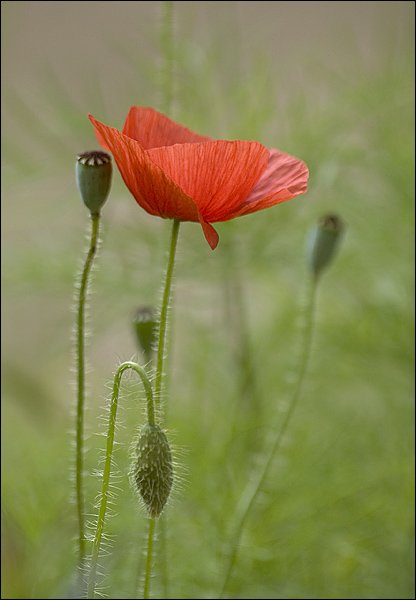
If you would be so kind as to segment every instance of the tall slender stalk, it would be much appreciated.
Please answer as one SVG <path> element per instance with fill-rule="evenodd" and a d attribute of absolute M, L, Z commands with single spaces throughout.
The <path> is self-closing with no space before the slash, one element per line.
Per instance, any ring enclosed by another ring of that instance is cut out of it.
<path fill-rule="evenodd" d="M 174 220 L 172 226 L 168 260 L 165 278 L 161 309 L 160 310 L 158 344 L 156 362 L 156 371 L 154 392 L 155 404 L 162 421 L 161 408 L 161 398 L 163 386 L 164 364 L 168 315 L 171 293 L 172 281 L 179 231 L 180 221 Z M 156 526 L 154 519 L 149 519 L 148 540 L 144 593 L 144 598 L 149 598 L 145 594 L 150 594 L 150 580 L 152 565 L 152 557 L 149 558 L 149 552 L 153 553 L 153 539 Z M 161 565 L 162 585 L 164 589 L 164 594 L 167 598 L 168 584 L 166 546 L 166 530 L 165 523 L 162 515 L 160 524 L 161 534 L 161 554 L 162 558 Z"/>
<path fill-rule="evenodd" d="M 76 468 L 75 472 L 76 502 L 78 522 L 78 541 L 79 565 L 81 566 L 85 557 L 85 528 L 84 505 L 83 473 L 84 459 L 84 427 L 85 405 L 85 309 L 88 291 L 89 277 L 97 247 L 99 235 L 100 214 L 91 214 L 91 232 L 89 246 L 80 279 L 77 307 L 76 332 L 76 345 L 75 349 L 76 355 L 77 387 L 76 428 Z"/>
<path fill-rule="evenodd" d="M 161 81 L 161 89 L 160 110 L 166 114 L 171 113 L 174 94 L 174 70 L 175 54 L 173 28 L 174 1 L 168 0 L 161 3 L 160 47 L 162 60 L 160 77 Z M 164 366 L 168 311 L 170 299 L 172 278 L 180 221 L 174 220 L 172 230 L 168 263 L 166 272 L 163 296 L 159 319 L 158 344 L 156 362 L 156 371 L 154 393 L 156 408 L 162 422 L 161 398 L 163 386 Z M 145 598 L 149 598 L 152 566 L 154 538 L 156 527 L 156 519 L 149 518 L 148 537 L 143 596 Z M 160 549 L 160 565 L 162 585 L 164 593 L 164 597 L 168 597 L 168 582 L 165 517 L 161 516 L 159 521 L 160 537 L 159 545 Z"/>
<path fill-rule="evenodd" d="M 156 365 L 155 388 L 154 387 L 155 404 L 157 409 L 160 409 L 160 405 L 163 382 L 165 350 L 168 310 L 170 301 L 172 280 L 176 251 L 180 222 L 175 219 L 172 226 L 169 253 L 162 300 L 159 322 L 159 332 Z"/>
<path fill-rule="evenodd" d="M 150 599 L 150 586 L 152 570 L 153 553 L 154 537 L 156 522 L 155 518 L 149 518 L 148 536 L 147 545 L 146 561 L 144 582 L 143 595 L 144 600 Z"/>
<path fill-rule="evenodd" d="M 223 581 L 219 597 L 224 598 L 234 568 L 236 563 L 240 540 L 248 517 L 256 499 L 264 483 L 271 465 L 281 445 L 283 438 L 293 414 L 301 393 L 305 376 L 310 359 L 315 318 L 316 293 L 318 280 L 318 276 L 313 276 L 311 279 L 301 335 L 301 352 L 297 369 L 297 376 L 290 399 L 289 406 L 282 424 L 270 442 L 269 448 L 265 453 L 265 459 L 262 465 L 257 468 L 245 491 L 242 496 L 237 508 L 233 527 L 229 553 Z"/>
<path fill-rule="evenodd" d="M 174 2 L 171 0 L 164 0 L 162 4 L 161 26 L 160 33 L 160 44 L 162 61 L 161 76 L 161 111 L 171 115 L 173 106 L 174 96 L 174 87 L 175 79 L 174 75 L 175 65 L 175 51 L 173 19 L 174 19 Z M 166 515 L 162 515 L 158 523 L 159 531 L 159 538 L 160 570 L 163 593 L 166 598 L 169 596 L 169 582 L 167 552 L 167 530 Z M 158 384 L 160 385 L 159 393 L 156 392 L 156 398 L 160 395 L 162 381 Z M 164 376 L 161 371 L 160 377 Z"/>
<path fill-rule="evenodd" d="M 128 361 L 121 364 L 118 368 L 114 377 L 107 436 L 106 451 L 101 493 L 101 498 L 98 517 L 91 558 L 88 586 L 88 598 L 95 598 L 95 592 L 98 561 L 104 528 L 109 495 L 110 480 L 115 431 L 120 388 L 122 375 L 126 370 L 131 369 L 135 371 L 141 379 L 146 393 L 147 405 L 147 420 L 150 425 L 155 425 L 155 414 L 152 389 L 144 369 L 135 363 Z"/>

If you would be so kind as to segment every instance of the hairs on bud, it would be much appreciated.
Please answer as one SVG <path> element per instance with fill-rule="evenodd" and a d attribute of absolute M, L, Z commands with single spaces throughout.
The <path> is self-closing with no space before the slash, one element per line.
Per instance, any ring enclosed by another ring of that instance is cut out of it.
<path fill-rule="evenodd" d="M 155 518 L 160 516 L 169 498 L 174 478 L 172 452 L 165 432 L 157 425 L 145 424 L 141 430 L 136 444 L 136 456 L 130 475 L 132 486 L 138 493 L 150 517 Z"/>

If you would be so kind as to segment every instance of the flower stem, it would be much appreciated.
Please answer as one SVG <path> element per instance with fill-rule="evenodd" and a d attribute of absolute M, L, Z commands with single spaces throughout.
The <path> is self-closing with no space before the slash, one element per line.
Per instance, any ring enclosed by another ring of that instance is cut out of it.
<path fill-rule="evenodd" d="M 158 527 L 159 567 L 161 580 L 161 584 L 164 598 L 169 598 L 169 575 L 167 549 L 167 525 L 168 525 L 166 513 L 162 513 L 159 519 Z"/>
<path fill-rule="evenodd" d="M 225 574 L 219 598 L 223 598 L 225 594 L 234 568 L 236 563 L 238 550 L 243 530 L 250 512 L 268 474 L 269 469 L 280 447 L 281 443 L 297 404 L 301 393 L 305 376 L 310 359 L 315 318 L 316 293 L 318 278 L 312 277 L 310 284 L 307 302 L 301 334 L 301 352 L 297 369 L 297 376 L 290 399 L 289 406 L 282 424 L 270 441 L 269 447 L 265 454 L 264 464 L 257 468 L 252 479 L 246 488 L 237 507 L 232 536 Z"/>
<path fill-rule="evenodd" d="M 160 45 L 162 62 L 161 73 L 161 111 L 167 114 L 171 114 L 173 108 L 175 80 L 174 76 L 175 62 L 175 46 L 173 20 L 174 16 L 174 2 L 171 0 L 166 0 L 162 2 L 161 10 L 162 8 L 160 35 Z M 167 551 L 167 531 L 166 515 L 162 515 L 158 522 L 159 532 L 159 560 L 162 588 L 165 599 L 169 597 L 169 585 Z M 162 364 L 158 366 L 159 378 L 156 379 L 156 385 L 158 389 L 155 394 L 157 403 L 159 401 L 162 384 L 161 378 L 163 377 L 163 347 L 160 354 L 158 351 L 158 360 L 161 355 Z M 159 350 L 162 337 L 162 332 L 160 327 Z M 164 344 L 165 331 L 163 331 L 163 339 L 162 344 Z M 166 311 L 169 302 L 169 298 L 167 298 Z M 172 241 L 174 231 L 172 229 Z M 161 317 L 163 313 L 163 308 L 162 306 Z M 179 232 L 176 231 L 176 238 Z M 177 226 L 179 229 L 179 221 Z"/>
<path fill-rule="evenodd" d="M 133 362 L 127 361 L 119 366 L 114 377 L 107 436 L 105 460 L 102 483 L 101 498 L 99 511 L 91 558 L 90 570 L 88 586 L 88 598 L 94 598 L 95 594 L 97 567 L 100 549 L 104 527 L 108 501 L 111 469 L 115 432 L 115 428 L 120 388 L 121 380 L 123 374 L 126 370 L 131 369 L 135 371 L 141 379 L 146 393 L 147 405 L 147 420 L 150 425 L 155 425 L 155 415 L 152 390 L 149 380 L 143 368 Z"/>
<path fill-rule="evenodd" d="M 154 518 L 149 518 L 148 534 L 147 547 L 147 553 L 146 562 L 144 583 L 143 596 L 144 600 L 149 599 L 150 595 L 150 586 L 152 570 L 153 552 L 154 537 L 156 521 Z"/>
<path fill-rule="evenodd" d="M 168 309 L 170 300 L 172 279 L 177 244 L 180 222 L 174 219 L 172 227 L 169 253 L 167 269 L 165 279 L 163 296 L 159 322 L 159 334 L 156 366 L 155 389 L 154 393 L 156 409 L 160 409 L 160 405 L 162 388 L 163 370 L 166 338 Z"/>
<path fill-rule="evenodd" d="M 100 214 L 91 214 L 91 229 L 90 242 L 83 269 L 81 275 L 77 308 L 76 333 L 76 355 L 77 389 L 76 428 L 76 469 L 75 473 L 76 495 L 76 501 L 79 533 L 78 538 L 79 565 L 82 565 L 85 555 L 85 528 L 84 505 L 83 476 L 84 452 L 84 425 L 85 403 L 85 309 L 88 289 L 89 277 L 96 252 L 99 235 L 100 218 Z"/>
<path fill-rule="evenodd" d="M 158 347 L 157 351 L 155 385 L 154 392 L 155 406 L 162 421 L 161 408 L 161 396 L 162 392 L 164 359 L 167 327 L 167 319 L 171 293 L 172 281 L 180 221 L 174 220 L 172 225 L 170 245 L 161 309 L 160 308 L 159 326 Z M 150 518 L 149 525 L 147 553 L 144 590 L 144 598 L 147 598 L 150 591 L 150 581 L 152 569 L 153 540 L 156 523 Z M 161 554 L 162 582 L 165 592 L 167 592 L 168 582 L 167 567 L 166 544 L 166 526 L 163 515 L 159 524 L 161 531 Z"/>

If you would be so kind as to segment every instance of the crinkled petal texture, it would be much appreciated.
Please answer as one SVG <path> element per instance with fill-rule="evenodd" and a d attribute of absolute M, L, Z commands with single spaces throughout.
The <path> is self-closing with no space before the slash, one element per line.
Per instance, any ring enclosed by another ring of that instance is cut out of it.
<path fill-rule="evenodd" d="M 306 192 L 309 174 L 308 168 L 304 162 L 292 156 L 275 149 L 271 149 L 268 164 L 263 174 L 245 201 L 237 216 L 251 213 L 272 206 L 276 204 L 293 198 Z"/>
<path fill-rule="evenodd" d="M 89 116 L 95 128 L 97 136 L 112 153 L 126 185 L 138 203 L 150 214 L 162 217 L 182 220 L 199 221 L 198 211 L 195 203 L 171 178 L 167 176 L 161 168 L 151 160 L 148 154 L 138 142 L 123 134 L 115 128 L 109 127 Z"/>
<path fill-rule="evenodd" d="M 188 195 L 193 199 L 197 206 L 200 214 L 206 222 L 224 221 L 230 218 L 230 214 L 237 212 L 267 167 L 270 152 L 263 146 L 256 142 L 234 141 L 213 141 L 197 144 L 182 144 L 149 150 L 148 154 L 152 161 L 156 164 Z"/>
<path fill-rule="evenodd" d="M 130 111 L 122 133 L 90 117 L 100 143 L 112 153 L 126 185 L 139 204 L 151 214 L 166 218 L 200 222 L 207 240 L 213 249 L 218 244 L 218 236 L 210 223 L 227 220 L 265 208 L 294 197 L 306 191 L 308 174 L 307 166 L 301 161 L 277 150 L 270 151 L 258 142 L 234 141 L 214 141 L 194 133 L 150 108 L 133 107 Z"/>
<path fill-rule="evenodd" d="M 156 148 L 175 144 L 192 143 L 199 143 L 209 141 L 209 137 L 203 136 L 193 132 L 187 128 L 173 121 L 164 115 L 148 107 L 140 107 L 132 106 L 129 111 L 122 132 L 126 135 L 139 142 L 144 149 Z"/>

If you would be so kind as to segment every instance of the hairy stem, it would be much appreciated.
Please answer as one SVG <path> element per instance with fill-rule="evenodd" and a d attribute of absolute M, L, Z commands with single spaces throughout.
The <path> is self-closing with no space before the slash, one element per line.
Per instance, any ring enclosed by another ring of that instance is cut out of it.
<path fill-rule="evenodd" d="M 314 277 L 311 281 L 301 336 L 301 352 L 297 371 L 297 375 L 287 412 L 280 428 L 272 439 L 269 448 L 265 454 L 265 461 L 256 471 L 246 488 L 237 507 L 230 547 L 220 598 L 224 597 L 234 568 L 236 563 L 240 540 L 249 514 L 268 474 L 269 469 L 281 445 L 282 441 L 299 399 L 310 358 L 315 318 L 315 308 L 316 292 L 318 279 Z"/>
<path fill-rule="evenodd" d="M 162 421 L 161 408 L 161 398 L 163 386 L 163 374 L 167 325 L 167 320 L 171 294 L 172 281 L 180 222 L 174 219 L 172 227 L 169 253 L 161 308 L 159 320 L 159 329 L 158 346 L 156 362 L 156 366 L 155 389 L 154 394 L 156 407 Z M 162 515 L 159 524 L 161 530 L 160 543 L 161 565 L 161 578 L 165 597 L 168 597 L 168 567 L 167 563 L 166 532 L 166 516 Z M 147 571 L 151 567 L 152 563 L 147 560 L 146 567 L 146 578 L 151 576 Z"/>
<path fill-rule="evenodd" d="M 150 425 L 155 425 L 155 415 L 152 390 L 151 385 L 143 368 L 132 362 L 128 361 L 121 364 L 118 368 L 114 377 L 107 436 L 105 460 L 102 483 L 101 498 L 97 523 L 93 544 L 88 585 L 88 598 L 94 598 L 95 594 L 97 567 L 104 527 L 108 501 L 112 459 L 114 442 L 116 421 L 120 388 L 122 376 L 126 370 L 131 369 L 135 371 L 141 379 L 146 393 L 147 405 L 147 420 Z"/>
<path fill-rule="evenodd" d="M 168 310 L 170 301 L 172 280 L 180 221 L 174 219 L 172 227 L 168 263 L 166 272 L 162 302 L 159 323 L 159 334 L 156 366 L 155 389 L 155 400 L 156 408 L 160 410 L 160 402 L 161 398 L 164 360 Z"/>
<path fill-rule="evenodd" d="M 160 36 L 160 42 L 162 61 L 161 84 L 161 110 L 166 114 L 172 113 L 174 95 L 175 46 L 173 20 L 174 18 L 174 2 L 170 0 L 166 0 L 162 2 L 162 10 Z M 167 530 L 166 515 L 162 515 L 158 523 L 159 531 L 159 559 L 162 587 L 165 599 L 169 596 L 169 585 L 167 551 Z M 160 366 L 160 381 L 158 385 L 158 378 L 155 384 L 160 386 L 156 394 L 156 398 L 160 397 L 163 363 L 163 347 L 158 357 L 162 355 L 162 363 Z M 160 348 L 161 337 L 159 337 L 159 346 Z M 165 336 L 165 330 L 162 335 Z"/>
<path fill-rule="evenodd" d="M 169 597 L 168 590 L 169 592 L 169 575 L 167 549 L 167 525 L 168 525 L 166 513 L 162 513 L 159 519 L 158 526 L 159 565 L 163 595 L 164 599 Z"/>
<path fill-rule="evenodd" d="M 143 593 L 143 597 L 145 600 L 149 599 L 150 595 L 150 585 L 152 572 L 153 558 L 153 551 L 154 537 L 156 521 L 154 518 L 149 518 L 148 530 L 147 551 L 145 573 Z"/>
<path fill-rule="evenodd" d="M 76 502 L 78 522 L 78 541 L 79 565 L 81 566 L 85 557 L 85 527 L 83 477 L 84 455 L 84 425 L 85 403 L 85 310 L 89 281 L 89 277 L 96 252 L 99 234 L 100 218 L 100 214 L 91 214 L 91 232 L 89 246 L 82 272 L 79 287 L 79 293 L 77 305 L 76 334 L 76 345 L 77 397 L 76 420 L 76 469 L 75 474 L 76 496 Z"/>

